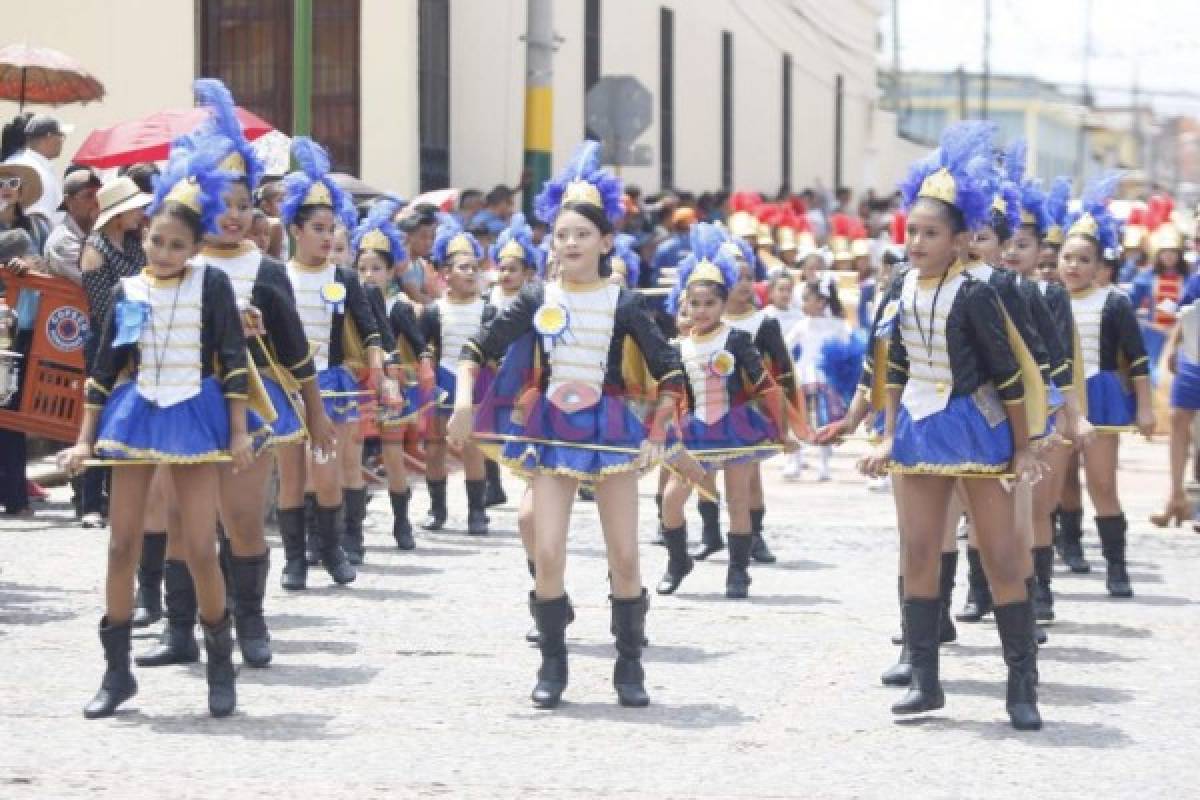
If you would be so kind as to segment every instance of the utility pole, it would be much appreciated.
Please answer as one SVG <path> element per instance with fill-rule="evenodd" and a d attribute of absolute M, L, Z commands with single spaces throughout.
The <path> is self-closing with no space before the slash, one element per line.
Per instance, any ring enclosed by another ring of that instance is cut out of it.
<path fill-rule="evenodd" d="M 990 65 L 990 58 L 992 5 L 991 0 L 985 0 L 984 34 L 983 45 L 983 70 L 981 96 L 981 118 L 987 121 L 989 114 Z"/>
<path fill-rule="evenodd" d="M 524 131 L 524 167 L 522 201 L 527 215 L 532 213 L 532 201 L 543 183 L 551 177 L 553 144 L 553 94 L 552 85 L 555 42 L 553 23 L 553 0 L 528 0 L 527 9 L 526 45 L 527 49 Z"/>
<path fill-rule="evenodd" d="M 312 59 L 312 0 L 294 0 L 293 13 L 293 48 L 292 59 L 293 63 L 292 90 L 292 136 L 311 135 Z"/>
<path fill-rule="evenodd" d="M 1085 0 L 1084 7 L 1084 29 L 1085 33 L 1083 55 L 1083 73 L 1081 102 L 1082 110 L 1077 139 L 1075 176 L 1077 183 L 1082 184 L 1087 177 L 1086 160 L 1086 146 L 1088 114 L 1092 104 L 1091 92 L 1089 87 L 1090 71 L 1090 61 L 1092 54 L 1092 0 Z"/>

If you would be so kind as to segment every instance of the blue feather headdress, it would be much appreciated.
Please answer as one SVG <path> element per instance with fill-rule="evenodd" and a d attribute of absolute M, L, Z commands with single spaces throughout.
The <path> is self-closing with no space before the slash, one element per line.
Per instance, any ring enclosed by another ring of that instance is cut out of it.
<path fill-rule="evenodd" d="M 600 164 L 600 143 L 586 139 L 578 148 L 566 166 L 557 177 L 546 182 L 541 192 L 534 200 L 534 208 L 537 218 L 552 226 L 562 206 L 566 204 L 576 203 L 592 205 L 601 209 L 614 224 L 623 216 L 623 189 L 621 181 Z"/>
<path fill-rule="evenodd" d="M 971 121 L 957 123 L 946 128 L 941 137 L 938 148 L 931 154 L 911 167 L 907 177 L 899 184 L 906 210 L 910 210 L 919 198 L 927 197 L 939 200 L 958 209 L 967 230 L 974 231 L 989 223 L 992 204 L 998 189 L 999 177 L 993 163 L 992 142 L 996 127 L 993 123 Z"/>
<path fill-rule="evenodd" d="M 1019 217 L 1018 224 L 1032 226 L 1038 239 L 1044 236 L 1049 226 L 1046 210 L 1046 195 L 1038 179 L 1025 177 L 1027 154 L 1027 142 L 1019 137 L 1012 143 L 1006 152 L 1004 163 L 1007 184 L 1017 187 L 1019 203 Z"/>
<path fill-rule="evenodd" d="M 330 169 L 330 159 L 325 149 L 310 138 L 300 136 L 292 140 L 291 154 L 299 169 L 288 174 L 283 180 L 284 196 L 281 206 L 282 221 L 287 225 L 291 225 L 302 206 L 323 206 L 332 209 L 337 220 L 348 229 L 353 229 L 357 221 L 357 215 L 350 197 L 327 176 Z"/>
<path fill-rule="evenodd" d="M 462 253 L 467 253 L 477 260 L 483 258 L 483 249 L 475 237 L 464 229 L 459 219 L 451 214 L 439 214 L 439 222 L 431 255 L 433 262 L 440 267 L 446 265 L 452 256 Z"/>
<path fill-rule="evenodd" d="M 636 241 L 635 237 L 629 234 L 622 233 L 615 236 L 612 257 L 614 261 L 618 260 L 625 266 L 625 283 L 628 289 L 637 287 L 640 277 L 640 259 L 634 246 Z"/>
<path fill-rule="evenodd" d="M 244 179 L 251 192 L 258 186 L 265 171 L 265 163 L 257 154 L 246 138 L 240 121 L 237 117 L 233 96 L 221 81 L 209 78 L 201 78 L 194 81 L 193 88 L 196 99 L 211 110 L 211 115 L 196 133 L 202 136 L 217 134 L 223 136 L 230 142 L 230 151 L 220 167 Z"/>
<path fill-rule="evenodd" d="M 391 259 L 393 265 L 408 259 L 404 234 L 397 229 L 392 219 L 399 208 L 391 199 L 383 199 L 375 203 L 371 208 L 366 218 L 354 229 L 351 241 L 352 250 L 357 254 L 365 249 L 372 250 L 387 254 Z"/>
<path fill-rule="evenodd" d="M 1122 178 L 1122 174 L 1118 172 L 1110 172 L 1097 179 L 1084 190 L 1081 201 L 1081 209 L 1068 217 L 1066 237 L 1080 235 L 1088 237 L 1099 244 L 1102 258 L 1106 250 L 1115 250 L 1118 245 L 1118 223 L 1108 209 L 1108 202 L 1114 195 Z"/>
<path fill-rule="evenodd" d="M 1060 246 L 1063 242 L 1068 225 L 1068 217 L 1072 186 L 1071 178 L 1063 176 L 1057 176 L 1053 181 L 1050 189 L 1046 196 L 1045 213 L 1047 220 L 1047 229 L 1044 237 L 1047 243 Z"/>
<path fill-rule="evenodd" d="M 671 314 L 678 313 L 679 301 L 689 284 L 700 281 L 720 283 L 728 290 L 738 281 L 739 268 L 728 244 L 728 233 L 719 226 L 711 223 L 699 223 L 692 226 L 689 237 L 691 252 L 678 266 L 675 285 L 668 296 L 665 306 L 667 312 Z"/>
<path fill-rule="evenodd" d="M 147 210 L 148 216 L 154 216 L 169 202 L 177 202 L 199 215 L 204 233 L 215 233 L 217 229 L 216 221 L 227 210 L 224 196 L 235 176 L 218 168 L 230 149 L 228 140 L 220 136 L 185 137 L 172 144 L 166 167 L 162 173 L 153 177 L 154 198 Z"/>
<path fill-rule="evenodd" d="M 533 243 L 533 232 L 522 213 L 514 213 L 508 225 L 499 235 L 496 241 L 490 248 L 490 259 L 498 265 L 505 258 L 516 258 L 522 261 L 527 268 L 534 269 L 539 275 L 544 268 L 545 253 Z"/>

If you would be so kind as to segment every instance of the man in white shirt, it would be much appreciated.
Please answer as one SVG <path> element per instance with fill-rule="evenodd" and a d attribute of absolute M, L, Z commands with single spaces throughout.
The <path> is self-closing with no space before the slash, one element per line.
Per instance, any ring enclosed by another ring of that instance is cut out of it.
<path fill-rule="evenodd" d="M 67 212 L 63 221 L 52 230 L 45 243 L 44 254 L 47 271 L 55 275 L 66 278 L 78 285 L 82 284 L 80 261 L 83 245 L 94 224 L 99 212 L 97 193 L 102 184 L 96 174 L 85 167 L 69 173 L 64 180 L 64 199 L 59 210 Z"/>
<path fill-rule="evenodd" d="M 25 164 L 37 170 L 41 178 L 43 189 L 40 199 L 29 208 L 23 209 L 27 213 L 39 213 L 54 226 L 62 221 L 62 213 L 58 210 L 63 198 L 62 180 L 51 162 L 61 155 L 65 136 L 73 130 L 74 126 L 61 124 L 55 117 L 45 114 L 38 114 L 30 118 L 25 127 L 25 148 L 10 159 L 12 163 Z"/>

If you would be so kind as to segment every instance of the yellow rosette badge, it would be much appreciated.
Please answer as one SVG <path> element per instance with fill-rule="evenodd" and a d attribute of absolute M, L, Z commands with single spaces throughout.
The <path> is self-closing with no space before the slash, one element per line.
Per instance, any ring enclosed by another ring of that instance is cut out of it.
<path fill-rule="evenodd" d="M 547 352 L 553 347 L 554 343 L 561 339 L 569 327 L 569 313 L 564 307 L 554 304 L 541 306 L 535 314 L 533 323 L 536 331 L 543 339 L 543 347 Z"/>
<path fill-rule="evenodd" d="M 342 313 L 344 308 L 345 299 L 347 294 L 345 286 L 339 282 L 334 281 L 327 284 L 322 287 L 320 293 L 322 299 L 326 304 L 332 313 Z"/>
<path fill-rule="evenodd" d="M 722 349 L 713 354 L 709 362 L 709 369 L 712 374 L 722 378 L 727 378 L 732 375 L 735 368 L 736 362 L 735 357 L 729 351 Z"/>

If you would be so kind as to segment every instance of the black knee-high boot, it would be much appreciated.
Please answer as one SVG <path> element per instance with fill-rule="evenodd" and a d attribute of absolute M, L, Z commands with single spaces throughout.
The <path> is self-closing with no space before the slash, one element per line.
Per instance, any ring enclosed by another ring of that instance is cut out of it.
<path fill-rule="evenodd" d="M 277 518 L 280 535 L 285 555 L 285 563 L 281 575 L 281 587 L 286 590 L 301 590 L 306 588 L 308 564 L 306 556 L 306 541 L 305 508 L 281 509 L 277 510 Z"/>
<path fill-rule="evenodd" d="M 468 505 L 467 525 L 469 534 L 479 536 L 488 534 L 489 519 L 486 513 L 484 500 L 486 491 L 486 484 L 484 480 L 466 480 L 465 482 Z"/>
<path fill-rule="evenodd" d="M 698 500 L 697 507 L 702 520 L 701 549 L 694 553 L 693 557 L 697 560 L 704 560 L 713 554 L 725 549 L 725 543 L 721 533 L 720 524 L 720 509 L 716 502 L 705 500 Z"/>
<path fill-rule="evenodd" d="M 244 663 L 252 667 L 266 667 L 272 659 L 269 633 L 263 611 L 263 603 L 270 564 L 270 550 L 257 556 L 241 557 L 234 555 L 231 559 L 234 590 L 236 598 L 234 617 L 237 641 Z"/>
<path fill-rule="evenodd" d="M 903 608 L 904 604 L 904 576 L 898 576 L 897 585 L 899 604 L 902 611 L 900 641 L 901 649 L 896 663 L 882 673 L 881 682 L 888 686 L 907 686 L 911 683 L 912 671 L 911 656 L 905 631 Z"/>
<path fill-rule="evenodd" d="M 502 484 L 499 465 L 496 461 L 487 458 L 485 462 L 486 488 L 484 499 L 484 507 L 488 508 L 506 503 L 507 497 Z"/>
<path fill-rule="evenodd" d="M 1004 659 L 1008 669 L 1006 697 L 1006 706 L 1012 726 L 1019 730 L 1039 730 L 1043 725 L 1037 706 L 1037 646 L 1034 633 L 1034 614 L 1032 600 L 1027 600 L 996 606 L 994 612 L 998 632 L 1001 640 Z"/>
<path fill-rule="evenodd" d="M 941 602 L 941 617 L 939 627 L 939 643 L 950 643 L 956 641 L 957 633 L 950 611 L 958 561 L 958 552 L 955 550 L 950 552 L 942 552 L 941 557 L 941 562 L 939 584 L 939 594 Z"/>
<path fill-rule="evenodd" d="M 166 623 L 156 646 L 143 655 L 137 656 L 135 660 L 138 666 L 149 667 L 193 663 L 199 660 L 199 651 L 194 634 L 197 617 L 197 601 L 193 581 L 186 564 L 183 560 L 167 559 L 164 566 L 165 606 Z"/>
<path fill-rule="evenodd" d="M 162 603 L 162 585 L 165 553 L 167 544 L 167 534 L 163 532 L 145 532 L 137 576 L 137 586 L 134 609 L 131 623 L 134 628 L 146 627 L 160 620 L 163 616 Z"/>
<path fill-rule="evenodd" d="M 233 643 L 232 618 L 227 609 L 221 620 L 214 624 L 202 622 L 207 660 L 206 667 L 206 677 L 208 685 L 208 704 L 212 717 L 223 717 L 231 715 L 236 707 L 236 673 L 232 660 Z"/>
<path fill-rule="evenodd" d="M 944 697 L 939 678 L 939 647 L 938 643 L 941 613 L 939 598 L 909 598 L 904 600 L 904 630 L 912 665 L 912 676 L 908 692 L 892 706 L 892 712 L 898 715 L 913 714 L 943 708 Z"/>
<path fill-rule="evenodd" d="M 111 716 L 122 703 L 136 695 L 138 687 L 130 666 L 130 650 L 132 626 L 129 622 L 119 625 L 111 625 L 106 616 L 100 620 L 99 635 L 104 652 L 106 667 L 100 687 L 90 702 L 86 705 L 83 713 L 85 718 L 92 719 Z"/>
<path fill-rule="evenodd" d="M 430 508 L 424 521 L 421 526 L 424 530 L 441 530 L 444 526 L 448 515 L 446 501 L 447 482 L 445 478 L 438 480 L 426 480 L 430 503 Z"/>
<path fill-rule="evenodd" d="M 1053 574 L 1054 551 L 1051 546 L 1033 547 L 1032 552 L 1035 574 L 1035 580 L 1032 598 L 1034 603 L 1036 620 L 1049 621 L 1055 620 L 1054 601 L 1051 586 Z"/>
<path fill-rule="evenodd" d="M 750 511 L 753 538 L 750 555 L 755 562 L 769 564 L 774 563 L 778 560 L 768 547 L 763 536 L 763 521 L 765 514 L 765 509 L 754 509 Z"/>
<path fill-rule="evenodd" d="M 614 684 L 620 705 L 631 707 L 643 707 L 649 705 L 649 698 L 644 686 L 644 672 L 641 662 L 641 657 L 645 633 L 645 619 L 648 608 L 648 594 L 644 588 L 639 596 L 634 598 L 610 598 L 612 609 L 611 623 L 618 655 L 614 668 Z"/>
<path fill-rule="evenodd" d="M 320 562 L 320 546 L 316 515 L 317 503 L 316 493 L 305 493 L 304 508 L 305 552 L 306 561 L 309 566 L 317 566 Z"/>
<path fill-rule="evenodd" d="M 534 612 L 534 605 L 535 596 L 532 590 L 529 595 L 529 610 L 531 617 L 535 618 L 534 624 L 527 632 L 525 636 L 526 641 L 532 644 L 537 644 L 539 640 L 536 624 L 536 620 Z M 526 559 L 528 573 L 532 579 L 536 579 L 536 568 L 533 560 Z"/>
<path fill-rule="evenodd" d="M 408 508 L 411 495 L 411 488 L 401 492 L 388 492 L 393 512 L 393 535 L 398 549 L 407 551 L 415 549 L 415 540 L 413 536 L 412 527 L 408 517 Z"/>
<path fill-rule="evenodd" d="M 1085 574 L 1090 572 L 1090 565 L 1084 555 L 1082 544 L 1082 521 L 1083 513 L 1082 509 L 1074 509 L 1070 510 L 1059 508 L 1059 527 L 1060 555 L 1063 561 L 1073 573 Z"/>
<path fill-rule="evenodd" d="M 1126 566 L 1126 544 L 1127 522 L 1124 513 L 1107 517 L 1096 517 L 1095 521 L 1107 567 L 1106 586 L 1111 597 L 1128 598 L 1134 596 Z"/>
<path fill-rule="evenodd" d="M 731 531 L 729 535 L 729 558 L 726 581 L 726 598 L 741 599 L 748 597 L 748 590 L 751 580 L 748 569 L 753 538 L 753 533 L 736 533 Z"/>
<path fill-rule="evenodd" d="M 990 589 L 982 563 L 980 553 L 977 548 L 968 546 L 967 552 L 968 570 L 968 595 L 962 611 L 954 617 L 959 621 L 966 622 L 979 622 L 987 614 L 991 612 L 993 605 Z"/>
<path fill-rule="evenodd" d="M 236 595 L 234 589 L 234 579 L 232 569 L 233 552 L 231 544 L 222 523 L 218 520 L 217 525 L 218 561 L 221 571 L 225 589 L 226 607 L 233 613 L 236 603 Z"/>
<path fill-rule="evenodd" d="M 365 555 L 363 524 L 366 516 L 367 492 L 365 488 L 347 488 L 343 490 L 343 502 L 344 530 L 341 537 L 342 548 L 350 564 L 357 566 L 363 563 Z"/>
<path fill-rule="evenodd" d="M 317 512 L 317 519 L 321 548 L 321 562 L 332 579 L 337 583 L 343 585 L 353 582 L 357 576 L 355 568 L 350 563 L 340 544 L 340 533 L 338 525 L 338 517 L 342 509 L 338 507 L 325 507 L 318 505 Z"/>
<path fill-rule="evenodd" d="M 540 708 L 553 708 L 557 706 L 568 683 L 568 668 L 565 629 L 573 613 L 567 595 L 548 600 L 540 600 L 530 591 L 530 601 L 538 632 L 538 644 L 542 659 L 537 675 L 537 682 L 531 696 L 532 702 Z"/>
<path fill-rule="evenodd" d="M 668 553 L 668 562 L 666 570 L 656 589 L 657 593 L 665 595 L 674 593 L 688 574 L 693 570 L 694 560 L 687 550 L 687 529 L 686 524 L 678 528 L 670 529 L 662 529 L 662 534 Z"/>

